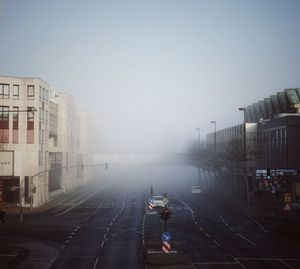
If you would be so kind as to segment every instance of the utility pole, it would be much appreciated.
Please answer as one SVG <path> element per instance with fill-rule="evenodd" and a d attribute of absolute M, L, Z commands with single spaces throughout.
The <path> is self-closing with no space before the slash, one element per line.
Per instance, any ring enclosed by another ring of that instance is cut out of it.
<path fill-rule="evenodd" d="M 194 129 L 198 132 L 198 152 L 200 155 L 201 143 L 200 137 L 201 139 L 200 134 L 200 128 L 198 128 Z"/>
<path fill-rule="evenodd" d="M 244 167 L 243 169 L 245 185 L 245 198 L 246 206 L 249 206 L 249 188 L 247 168 L 247 145 L 246 138 L 247 140 L 246 131 L 246 121 L 245 108 L 239 108 L 240 111 L 243 111 L 244 116 L 243 125 L 243 163 Z"/>
<path fill-rule="evenodd" d="M 215 193 L 217 189 L 216 175 L 217 163 L 217 149 L 216 134 L 216 121 L 211 121 L 212 124 L 214 124 L 214 172 L 215 174 L 214 183 Z"/>

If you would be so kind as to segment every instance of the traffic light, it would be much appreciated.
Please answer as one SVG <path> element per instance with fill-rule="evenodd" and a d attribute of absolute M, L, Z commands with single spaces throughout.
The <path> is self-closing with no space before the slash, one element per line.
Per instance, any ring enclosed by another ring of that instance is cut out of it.
<path fill-rule="evenodd" d="M 265 177 L 269 180 L 273 179 L 272 178 L 271 173 L 271 169 L 269 168 L 267 168 L 267 177 Z"/>
<path fill-rule="evenodd" d="M 166 220 L 168 220 L 170 215 L 170 213 L 168 209 L 169 208 L 164 208 L 164 209 L 161 213 L 161 219 Z"/>

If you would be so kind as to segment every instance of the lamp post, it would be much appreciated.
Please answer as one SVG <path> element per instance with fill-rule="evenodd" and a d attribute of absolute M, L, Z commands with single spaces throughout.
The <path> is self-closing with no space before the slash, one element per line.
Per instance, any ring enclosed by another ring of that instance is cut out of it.
<path fill-rule="evenodd" d="M 214 157 L 216 158 L 216 121 L 211 121 L 212 124 L 214 124 L 214 154 L 215 156 Z"/>
<path fill-rule="evenodd" d="M 245 108 L 241 108 L 240 106 L 239 111 L 243 111 L 244 115 L 243 126 L 244 124 L 243 129 L 244 129 L 243 132 L 243 148 L 245 158 L 246 156 L 246 125 L 245 120 L 246 122 L 245 115 Z"/>
<path fill-rule="evenodd" d="M 200 153 L 201 142 L 200 141 L 200 128 L 199 128 L 194 129 L 198 132 L 198 153 Z"/>
<path fill-rule="evenodd" d="M 214 124 L 214 175 L 215 173 L 214 179 L 215 191 L 217 190 L 216 187 L 217 187 L 216 180 L 216 159 L 217 155 L 216 140 L 216 121 L 211 121 L 212 124 Z"/>
<path fill-rule="evenodd" d="M 242 158 L 244 165 L 244 169 L 243 174 L 244 172 L 245 187 L 246 191 L 245 189 L 246 195 L 245 193 L 246 203 L 247 207 L 249 204 L 249 186 L 247 172 L 247 153 L 246 136 L 246 118 L 245 111 L 246 111 L 244 107 L 240 107 L 239 110 L 239 111 L 243 111 L 244 115 L 243 126 L 243 160 Z"/>
<path fill-rule="evenodd" d="M 198 180 L 200 184 L 201 178 L 200 164 L 200 160 L 201 156 L 200 158 L 201 151 L 200 153 L 201 147 L 200 132 L 200 128 L 198 128 L 194 129 L 198 132 L 198 152 L 197 150 L 198 155 L 198 159 L 197 161 L 199 165 L 198 168 Z"/>

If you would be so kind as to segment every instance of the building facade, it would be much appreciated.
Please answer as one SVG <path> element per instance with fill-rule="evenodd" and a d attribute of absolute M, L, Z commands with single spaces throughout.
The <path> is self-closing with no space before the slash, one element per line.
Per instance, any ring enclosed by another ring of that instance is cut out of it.
<path fill-rule="evenodd" d="M 207 146 L 212 148 L 215 142 L 216 146 L 217 155 L 216 160 L 223 156 L 225 160 L 219 164 L 228 168 L 230 165 L 234 174 L 239 173 L 244 166 L 244 175 L 246 172 L 249 182 L 249 191 L 270 190 L 272 194 L 290 192 L 294 201 L 300 199 L 300 175 L 299 177 L 300 166 L 300 89 L 296 88 L 291 88 L 283 91 L 255 103 L 244 108 L 244 124 L 232 127 L 216 132 L 216 143 L 214 140 L 214 134 L 207 134 Z M 267 181 L 267 170 L 271 175 Z"/>
<path fill-rule="evenodd" d="M 29 78 L 7 77 L 1 76 L 0 81 L 0 204 L 16 204 L 36 207 L 48 201 L 52 195 L 60 191 L 68 191 L 78 185 L 76 168 L 77 162 L 76 157 L 77 149 L 76 144 L 80 136 L 76 123 L 78 116 L 75 100 L 69 96 L 56 94 L 54 88 L 39 78 Z M 81 179 L 80 183 L 85 181 Z"/>

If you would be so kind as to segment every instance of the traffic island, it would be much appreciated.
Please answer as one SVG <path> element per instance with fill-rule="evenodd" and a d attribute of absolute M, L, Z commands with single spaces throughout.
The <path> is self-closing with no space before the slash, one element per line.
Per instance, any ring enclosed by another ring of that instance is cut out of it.
<path fill-rule="evenodd" d="M 170 248 L 169 253 L 167 253 L 163 252 L 162 244 L 162 240 L 150 240 L 146 242 L 145 241 L 146 261 L 148 268 L 162 267 L 172 265 L 184 266 L 184 268 L 188 268 L 191 267 L 192 269 L 191 261 L 192 263 L 191 258 L 188 254 L 188 253 L 178 242 L 172 241 L 170 244 Z"/>
<path fill-rule="evenodd" d="M 26 252 L 24 249 L 15 247 L 15 246 L 6 245 L 0 247 L 0 268 L 14 268 L 19 261 L 25 256 Z"/>

